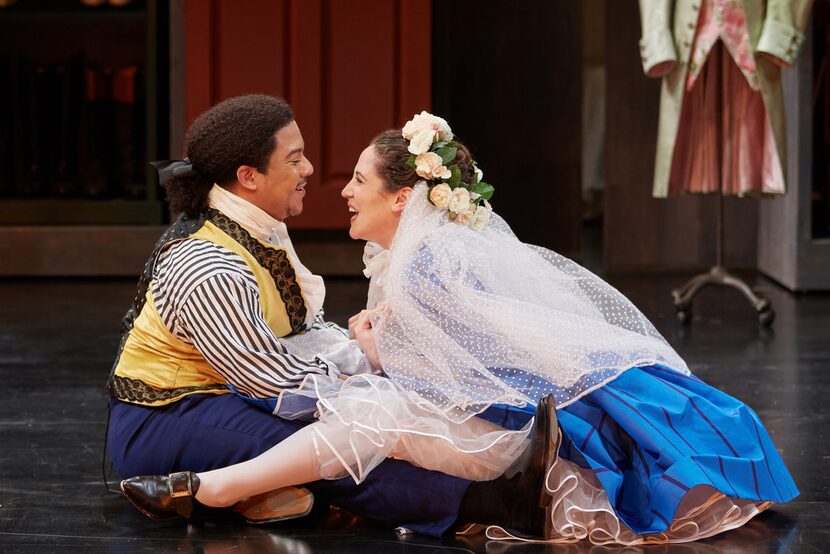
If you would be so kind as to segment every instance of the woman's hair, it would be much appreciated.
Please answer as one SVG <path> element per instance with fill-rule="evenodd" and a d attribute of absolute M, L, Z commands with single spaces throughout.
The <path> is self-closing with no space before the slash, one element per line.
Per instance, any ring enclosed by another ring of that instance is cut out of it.
<path fill-rule="evenodd" d="M 269 159 L 277 146 L 275 134 L 290 123 L 294 117 L 290 106 L 281 98 L 259 94 L 254 94 L 230 98 L 217 104 L 199 116 L 188 129 L 185 139 L 185 152 L 191 163 L 195 174 L 173 177 L 164 183 L 172 214 L 184 213 L 194 218 L 208 207 L 208 194 L 214 183 L 225 187 L 235 181 L 237 169 L 243 165 L 255 167 L 261 172 L 267 173 Z"/>
<path fill-rule="evenodd" d="M 375 137 L 371 143 L 375 148 L 378 158 L 377 169 L 388 191 L 394 192 L 406 187 L 411 187 L 422 178 L 407 164 L 410 154 L 408 150 L 409 141 L 403 138 L 401 129 L 384 131 Z M 456 139 L 453 140 L 458 150 L 455 159 L 450 164 L 458 164 L 462 182 L 470 183 L 474 174 L 473 159 L 468 149 Z"/>

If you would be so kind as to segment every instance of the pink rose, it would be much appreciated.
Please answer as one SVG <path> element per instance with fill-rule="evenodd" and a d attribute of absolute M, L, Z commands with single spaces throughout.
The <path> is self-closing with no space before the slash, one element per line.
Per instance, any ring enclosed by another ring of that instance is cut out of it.
<path fill-rule="evenodd" d="M 448 206 L 451 212 L 459 214 L 469 209 L 471 200 L 469 190 L 463 187 L 458 187 L 452 191 Z"/>
<path fill-rule="evenodd" d="M 428 180 L 439 179 L 447 179 L 451 176 L 451 172 L 443 164 L 441 157 L 437 154 L 433 152 L 426 152 L 417 156 L 415 160 L 416 168 L 416 173 L 421 177 Z"/>

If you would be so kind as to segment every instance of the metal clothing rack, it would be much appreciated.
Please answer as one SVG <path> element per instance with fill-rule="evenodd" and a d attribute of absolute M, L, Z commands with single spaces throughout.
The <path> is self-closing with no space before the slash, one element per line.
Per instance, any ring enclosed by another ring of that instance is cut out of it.
<path fill-rule="evenodd" d="M 776 315 L 769 301 L 759 293 L 755 291 L 743 280 L 729 273 L 723 265 L 724 233 L 723 200 L 722 182 L 721 189 L 718 194 L 716 264 L 707 272 L 696 276 L 685 283 L 682 287 L 672 290 L 672 295 L 678 319 L 681 323 L 688 324 L 691 319 L 691 305 L 696 294 L 704 287 L 711 284 L 728 286 L 740 290 L 756 311 L 759 324 L 770 327 Z"/>
<path fill-rule="evenodd" d="M 672 290 L 672 295 L 678 319 L 683 325 L 691 322 L 691 308 L 694 297 L 704 287 L 711 284 L 728 286 L 739 290 L 756 310 L 758 321 L 764 327 L 770 326 L 774 320 L 775 313 L 771 306 L 770 302 L 741 279 L 731 274 L 723 265 L 724 237 L 724 190 L 723 175 L 719 176 L 716 227 L 716 264 L 707 272 L 696 276 L 685 283 L 682 287 Z M 721 81 L 718 85 L 721 93 L 717 95 L 716 119 L 718 127 L 717 138 L 717 152 L 723 152 L 724 110 L 723 112 L 724 92 L 723 85 L 727 59 L 727 55 L 723 46 L 719 44 L 721 57 Z M 722 170 L 722 164 L 718 164 L 719 170 Z"/>

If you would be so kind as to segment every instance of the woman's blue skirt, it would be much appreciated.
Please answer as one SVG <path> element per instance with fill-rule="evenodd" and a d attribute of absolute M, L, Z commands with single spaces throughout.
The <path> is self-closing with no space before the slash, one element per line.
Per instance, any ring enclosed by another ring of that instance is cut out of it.
<path fill-rule="evenodd" d="M 564 435 L 559 452 L 561 457 L 594 471 L 618 517 L 635 533 L 644 534 L 666 531 L 684 495 L 694 486 L 709 485 L 730 497 L 759 501 L 786 502 L 798 495 L 798 490 L 769 436 L 754 411 L 738 400 L 706 384 L 695 376 L 687 376 L 660 365 L 629 369 L 614 380 L 556 412 Z M 494 406 L 480 415 L 484 418 L 509 428 L 519 428 L 531 418 L 536 407 L 521 408 Z"/>

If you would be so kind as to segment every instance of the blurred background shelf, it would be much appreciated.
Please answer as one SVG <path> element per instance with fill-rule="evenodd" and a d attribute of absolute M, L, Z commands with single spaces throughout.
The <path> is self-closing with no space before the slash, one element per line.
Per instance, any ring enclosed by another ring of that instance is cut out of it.
<path fill-rule="evenodd" d="M 5 225 L 42 225 L 93 224 L 158 225 L 163 223 L 167 216 L 164 203 L 157 200 L 129 200 L 117 199 L 97 200 L 75 199 L 9 199 L 0 201 L 0 220 Z"/>
<path fill-rule="evenodd" d="M 155 176 L 147 162 L 169 156 L 169 3 L 165 0 L 131 0 L 101 3 L 64 0 L 18 0 L 0 9 L 0 226 L 115 225 L 161 225 L 169 219 Z"/>

